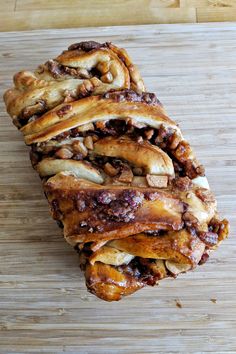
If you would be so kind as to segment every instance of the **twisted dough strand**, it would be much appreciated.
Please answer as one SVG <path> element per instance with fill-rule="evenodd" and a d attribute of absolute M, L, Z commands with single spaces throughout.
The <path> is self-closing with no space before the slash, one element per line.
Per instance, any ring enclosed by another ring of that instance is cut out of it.
<path fill-rule="evenodd" d="M 43 65 L 40 65 L 34 73 L 27 71 L 18 72 L 14 77 L 15 88 L 9 90 L 5 93 L 4 98 L 8 112 L 15 122 L 21 125 L 17 119 L 29 119 L 32 115 L 44 112 L 56 106 L 64 101 L 72 101 L 85 96 L 90 95 L 102 94 L 112 89 L 123 88 L 132 88 L 140 92 L 144 91 L 144 85 L 137 68 L 132 63 L 128 55 L 124 49 L 120 49 L 109 43 L 99 44 L 95 42 L 82 42 L 71 46 L 54 60 L 50 60 Z"/>

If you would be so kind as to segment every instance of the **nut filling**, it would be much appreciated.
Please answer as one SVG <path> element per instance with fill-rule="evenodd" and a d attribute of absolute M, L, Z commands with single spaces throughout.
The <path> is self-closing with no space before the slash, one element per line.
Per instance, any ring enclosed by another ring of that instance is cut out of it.
<path fill-rule="evenodd" d="M 45 143 L 32 144 L 32 152 L 31 154 L 33 167 L 37 161 L 41 161 L 45 157 L 64 159 L 70 158 L 76 160 L 86 160 L 109 176 L 115 177 L 115 181 L 131 183 L 134 176 L 145 176 L 148 174 L 141 168 L 131 164 L 125 159 L 106 156 L 100 156 L 93 152 L 94 148 L 94 143 L 106 137 L 111 136 L 115 138 L 128 138 L 141 144 L 144 142 L 160 148 L 172 159 L 176 178 L 173 182 L 178 189 L 187 189 L 191 182 L 190 180 L 205 174 L 204 168 L 193 158 L 191 158 L 192 152 L 188 142 L 182 141 L 176 146 L 172 144 L 176 134 L 174 130 L 167 130 L 161 125 L 159 129 L 151 129 L 147 127 L 138 127 L 128 118 L 121 120 L 112 120 L 105 122 L 98 122 L 90 125 L 84 129 L 80 126 L 59 134 L 50 141 Z M 153 182 L 156 178 L 156 186 L 167 186 L 164 180 L 157 182 L 157 178 L 147 177 L 149 186 L 154 186 Z M 127 174 L 122 178 L 122 172 L 132 169 L 132 176 L 128 177 Z"/>

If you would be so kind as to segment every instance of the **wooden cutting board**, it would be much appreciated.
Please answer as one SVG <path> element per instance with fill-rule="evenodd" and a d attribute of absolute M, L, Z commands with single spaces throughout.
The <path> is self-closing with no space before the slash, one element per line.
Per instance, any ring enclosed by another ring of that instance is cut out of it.
<path fill-rule="evenodd" d="M 144 289 L 117 303 L 106 303 L 87 293 L 78 265 L 77 255 L 63 239 L 56 224 L 50 217 L 47 203 L 43 195 L 39 178 L 31 167 L 21 134 L 13 127 L 1 100 L 0 113 L 0 281 L 0 353 L 46 353 L 66 352 L 106 354 L 123 353 L 236 353 L 236 255 L 235 220 L 236 176 L 236 24 L 188 25 L 164 25 L 117 27 L 2 33 L 0 44 L 0 68 L 1 92 L 10 87 L 12 75 L 22 69 L 32 69 L 58 53 L 72 43 L 83 40 L 111 41 L 126 48 L 133 59 L 139 66 L 148 90 L 156 92 L 172 117 L 179 122 L 185 136 L 195 148 L 198 157 L 205 165 L 211 186 L 217 195 L 220 213 L 231 220 L 231 235 L 212 256 L 209 262 L 193 272 L 180 276 L 177 280 L 164 280 L 159 287 Z"/>

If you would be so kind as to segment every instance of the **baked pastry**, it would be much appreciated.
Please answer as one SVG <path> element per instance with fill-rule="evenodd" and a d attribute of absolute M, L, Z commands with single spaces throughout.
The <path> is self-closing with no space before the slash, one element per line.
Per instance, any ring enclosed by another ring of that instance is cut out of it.
<path fill-rule="evenodd" d="M 140 92 L 144 91 L 144 87 L 143 82 L 137 68 L 131 61 L 126 51 L 117 47 L 110 43 L 104 43 L 102 44 L 92 41 L 75 43 L 55 59 L 50 59 L 44 64 L 39 66 L 34 73 L 29 71 L 21 71 L 14 76 L 14 88 L 9 90 L 5 93 L 4 98 L 9 115 L 13 118 L 13 122 L 20 128 L 49 110 L 64 102 L 70 102 L 89 95 L 103 94 L 111 89 L 124 88 L 130 88 L 136 91 Z"/>
<path fill-rule="evenodd" d="M 184 139 L 178 125 L 168 117 L 162 105 L 153 93 L 146 92 L 140 75 L 125 51 L 109 43 L 83 42 L 71 46 L 54 60 L 50 60 L 40 67 L 33 73 L 24 71 L 14 76 L 15 87 L 7 91 L 4 96 L 7 109 L 15 124 L 24 135 L 25 143 L 31 147 L 31 163 L 42 179 L 44 191 L 50 205 L 52 215 L 62 229 L 65 239 L 79 252 L 80 266 L 84 272 L 88 289 L 103 300 L 111 301 L 119 299 L 147 285 L 155 285 L 161 279 L 191 270 L 208 259 L 209 255 L 228 234 L 228 221 L 218 219 L 215 197 L 210 190 L 203 166 L 198 161 L 188 142 Z"/>

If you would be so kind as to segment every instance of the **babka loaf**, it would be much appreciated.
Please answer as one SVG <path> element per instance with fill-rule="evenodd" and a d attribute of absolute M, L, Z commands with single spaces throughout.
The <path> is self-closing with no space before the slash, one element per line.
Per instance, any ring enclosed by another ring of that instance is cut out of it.
<path fill-rule="evenodd" d="M 8 112 L 14 123 L 23 133 L 25 142 L 29 146 L 32 165 L 41 177 L 44 191 L 50 205 L 52 216 L 63 230 L 64 238 L 79 253 L 80 267 L 84 272 L 87 286 L 90 292 L 107 301 L 119 300 L 122 296 L 130 294 L 147 285 L 156 285 L 159 280 L 188 271 L 205 262 L 210 254 L 228 234 L 228 222 L 218 218 L 215 198 L 210 190 L 203 166 L 198 162 L 190 145 L 184 138 L 178 125 L 169 118 L 162 105 L 153 93 L 146 92 L 140 73 L 125 51 L 111 44 L 88 41 L 74 44 L 56 58 L 38 67 L 35 72 L 23 71 L 14 75 L 14 87 L 5 93 L 4 98 Z"/>

